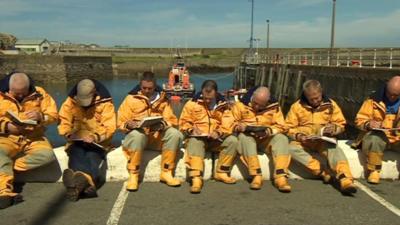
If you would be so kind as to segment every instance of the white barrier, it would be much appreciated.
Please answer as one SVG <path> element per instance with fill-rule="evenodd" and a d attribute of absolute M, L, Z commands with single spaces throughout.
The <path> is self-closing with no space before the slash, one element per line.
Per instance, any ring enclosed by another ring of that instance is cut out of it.
<path fill-rule="evenodd" d="M 54 151 L 58 161 L 44 167 L 31 171 L 26 172 L 17 176 L 17 181 L 34 182 L 50 182 L 61 181 L 61 176 L 62 172 L 67 166 L 68 158 L 64 150 L 64 146 L 56 149 Z M 122 151 L 121 146 L 107 155 L 107 162 L 103 165 L 102 170 L 105 175 L 106 181 L 122 181 L 127 179 L 128 175 L 126 168 L 127 161 Z M 144 182 L 158 182 L 160 173 L 160 159 L 161 161 L 160 151 L 145 150 L 141 167 L 141 177 Z M 350 148 L 345 141 L 339 141 L 339 145 L 343 150 L 346 156 L 349 161 L 352 173 L 355 178 L 364 178 L 364 171 L 365 157 L 358 151 Z M 388 151 L 385 154 L 381 175 L 382 179 L 399 179 L 399 170 L 400 154 L 396 152 Z M 311 178 L 313 176 L 306 171 L 304 167 L 297 163 L 292 161 L 290 168 L 290 178 L 295 179 Z M 177 166 L 175 172 L 176 177 L 184 181 L 187 176 L 187 170 L 184 161 L 184 151 L 182 148 L 178 155 Z M 266 181 L 271 178 L 271 173 L 272 163 L 266 154 L 260 154 L 259 157 L 263 177 Z M 230 175 L 238 179 L 246 179 L 248 176 L 247 169 L 238 158 L 235 162 Z M 212 167 L 216 165 L 218 156 L 216 153 L 214 162 L 213 162 L 211 153 L 207 153 L 205 161 L 204 179 L 210 179 L 213 171 Z"/>

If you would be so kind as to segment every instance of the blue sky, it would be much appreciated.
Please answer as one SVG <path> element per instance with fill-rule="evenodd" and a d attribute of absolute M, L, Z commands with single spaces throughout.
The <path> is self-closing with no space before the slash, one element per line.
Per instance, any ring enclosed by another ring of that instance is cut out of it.
<path fill-rule="evenodd" d="M 12 33 L 20 39 L 41 38 L 46 38 L 50 40 L 68 40 L 78 43 L 95 43 L 106 46 L 125 45 L 137 47 L 247 47 L 250 34 L 250 21 L 251 3 L 247 0 L 117 0 L 110 1 L 91 0 L 0 0 L 0 32 Z M 328 47 L 330 42 L 330 31 L 332 4 L 332 0 L 255 0 L 255 12 L 254 29 L 255 37 L 259 39 L 259 47 L 266 47 L 266 18 L 271 20 L 271 30 L 270 47 Z M 337 0 L 336 47 L 400 47 L 400 0 Z"/>

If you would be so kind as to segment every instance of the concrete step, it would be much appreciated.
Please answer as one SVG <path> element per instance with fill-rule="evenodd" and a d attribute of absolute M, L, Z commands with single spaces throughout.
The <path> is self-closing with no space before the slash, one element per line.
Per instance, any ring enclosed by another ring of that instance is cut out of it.
<path fill-rule="evenodd" d="M 68 162 L 68 157 L 65 152 L 63 147 L 53 149 L 58 160 L 48 165 L 28 172 L 18 174 L 15 180 L 25 182 L 52 182 L 61 181 L 62 171 L 67 168 Z M 126 168 L 127 161 L 122 151 L 121 146 L 107 155 L 107 161 L 102 164 L 102 173 L 106 181 L 122 181 L 127 179 L 128 175 Z M 144 182 L 158 182 L 160 173 L 160 151 L 146 150 L 143 157 L 141 175 Z M 338 143 L 343 150 L 350 164 L 352 173 L 355 178 L 364 178 L 364 170 L 363 166 L 366 160 L 364 156 L 359 150 L 355 150 L 350 147 L 344 139 Z M 396 152 L 388 151 L 385 154 L 381 176 L 384 179 L 399 179 L 399 171 L 400 167 L 399 162 L 400 158 L 400 154 Z M 302 165 L 292 161 L 290 168 L 290 178 L 295 179 L 314 178 Z M 218 154 L 207 152 L 205 160 L 205 164 L 204 179 L 211 179 L 212 172 L 217 162 Z M 266 154 L 259 153 L 259 159 L 261 164 L 263 177 L 266 180 L 271 179 L 271 169 L 273 166 L 272 162 Z M 187 177 L 187 170 L 184 161 L 184 149 L 179 150 L 177 166 L 175 173 L 176 177 L 184 181 Z M 248 179 L 247 169 L 239 159 L 236 159 L 235 164 L 232 169 L 231 176 L 238 179 Z M 327 161 L 320 158 L 323 162 Z"/>

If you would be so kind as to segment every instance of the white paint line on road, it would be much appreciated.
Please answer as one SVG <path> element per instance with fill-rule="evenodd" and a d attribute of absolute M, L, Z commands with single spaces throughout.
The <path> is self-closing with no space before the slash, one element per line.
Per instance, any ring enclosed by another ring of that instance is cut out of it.
<path fill-rule="evenodd" d="M 400 209 L 390 203 L 380 196 L 374 192 L 369 188 L 361 183 L 357 181 L 354 181 L 354 182 L 358 187 L 372 198 L 391 211 L 398 216 L 400 216 Z"/>
<path fill-rule="evenodd" d="M 126 183 L 125 181 L 120 192 L 112 209 L 108 220 L 107 223 L 107 225 L 118 225 L 119 220 L 121 215 L 124 208 L 125 202 L 128 196 L 129 192 L 127 191 L 126 190 Z"/>

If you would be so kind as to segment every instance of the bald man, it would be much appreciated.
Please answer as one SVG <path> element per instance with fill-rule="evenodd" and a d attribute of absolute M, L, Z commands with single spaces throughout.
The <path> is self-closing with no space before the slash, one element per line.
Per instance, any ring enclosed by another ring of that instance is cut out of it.
<path fill-rule="evenodd" d="M 357 142 L 356 143 L 357 147 L 361 147 L 362 151 L 367 155 L 367 163 L 368 177 L 367 181 L 372 184 L 378 184 L 380 180 L 380 173 L 382 165 L 383 152 L 387 149 L 400 149 L 400 131 L 392 128 L 400 128 L 400 74 L 390 79 L 385 86 L 385 87 L 371 95 L 362 105 L 356 117 L 355 122 L 356 126 L 362 131 Z"/>
<path fill-rule="evenodd" d="M 288 183 L 287 179 L 290 160 L 288 148 L 289 143 L 287 138 L 283 133 L 287 130 L 282 112 L 278 102 L 271 98 L 269 89 L 266 87 L 258 87 L 250 90 L 242 97 L 240 101 L 235 104 L 232 110 L 235 119 L 234 130 L 239 133 L 238 137 L 239 141 L 239 146 L 238 150 L 241 155 L 242 160 L 248 168 L 250 176 L 252 176 L 252 181 L 249 188 L 256 190 L 260 189 L 262 185 L 262 173 L 257 152 L 259 150 L 273 155 L 274 167 L 274 183 L 278 190 L 286 193 L 291 191 L 291 187 Z"/>
<path fill-rule="evenodd" d="M 21 200 L 21 196 L 13 191 L 14 171 L 21 172 L 34 169 L 51 162 L 56 159 L 52 147 L 44 134 L 46 125 L 56 122 L 58 118 L 56 105 L 54 100 L 47 93 L 43 88 L 34 85 L 33 80 L 23 73 L 13 73 L 0 81 L 0 208 L 6 208 Z M 30 124 L 18 122 L 11 114 L 23 120 L 30 120 Z"/>

